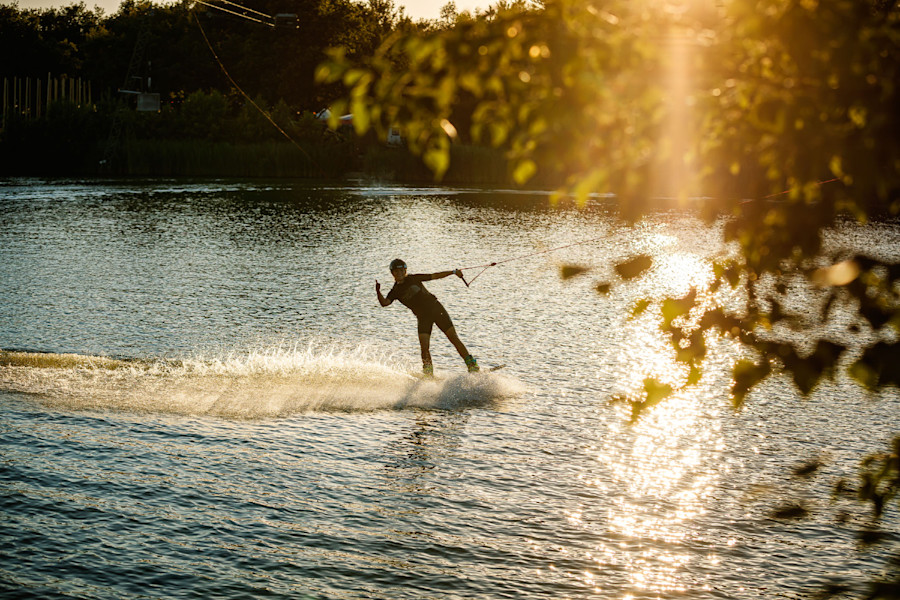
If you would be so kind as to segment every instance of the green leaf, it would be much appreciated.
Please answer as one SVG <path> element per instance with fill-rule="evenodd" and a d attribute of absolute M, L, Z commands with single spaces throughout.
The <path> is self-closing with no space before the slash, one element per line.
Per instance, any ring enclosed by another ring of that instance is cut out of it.
<path fill-rule="evenodd" d="M 900 385 L 900 368 L 896 367 L 900 364 L 900 344 L 894 344 L 887 342 L 880 342 L 866 349 L 861 358 L 851 366 L 849 374 L 866 387 L 873 390 L 890 385 Z"/>
<path fill-rule="evenodd" d="M 346 112 L 347 106 L 347 100 L 343 99 L 339 99 L 332 103 L 330 110 L 330 115 L 328 119 L 328 124 L 331 129 L 336 130 L 340 127 L 340 116 Z"/>
<path fill-rule="evenodd" d="M 784 369 L 790 373 L 795 385 L 804 396 L 808 396 L 817 385 L 823 374 L 818 365 L 814 357 L 804 358 L 800 357 L 794 350 L 785 348 L 780 357 L 784 365 Z"/>
<path fill-rule="evenodd" d="M 739 409 L 743 404 L 745 399 L 754 386 L 767 377 L 771 372 L 771 367 L 767 360 L 759 363 L 749 360 L 741 360 L 732 368 L 732 376 L 733 380 L 731 393 L 733 406 Z"/>
<path fill-rule="evenodd" d="M 631 311 L 631 316 L 636 317 L 644 313 L 646 310 L 652 303 L 650 300 L 644 299 L 640 299 L 632 306 Z"/>
<path fill-rule="evenodd" d="M 614 265 L 616 272 L 624 279 L 631 279 L 639 276 L 652 267 L 653 262 L 651 257 L 647 255 L 641 255 Z"/>
<path fill-rule="evenodd" d="M 675 344 L 676 348 L 676 360 L 689 364 L 693 364 L 706 356 L 706 345 L 704 335 L 704 331 L 700 329 L 696 329 L 688 335 L 681 335 Z M 673 343 L 676 339 L 673 335 Z"/>
<path fill-rule="evenodd" d="M 646 378 L 643 383 L 646 396 L 645 404 L 649 406 L 657 404 L 672 394 L 673 390 L 672 386 L 658 382 L 655 378 Z"/>
<path fill-rule="evenodd" d="M 725 269 L 723 274 L 732 289 L 736 288 L 740 282 L 741 275 L 740 268 L 736 266 L 732 266 Z"/>
<path fill-rule="evenodd" d="M 687 385 L 695 385 L 699 383 L 702 378 L 702 369 L 697 365 L 692 363 L 687 379 Z"/>
<path fill-rule="evenodd" d="M 865 528 L 857 533 L 857 538 L 863 546 L 872 546 L 892 538 L 891 535 L 881 530 L 872 528 Z"/>
<path fill-rule="evenodd" d="M 848 370 L 849 375 L 858 383 L 869 390 L 876 390 L 878 386 L 878 374 L 876 370 L 862 360 L 858 360 L 851 365 Z"/>
<path fill-rule="evenodd" d="M 643 400 L 630 400 L 631 410 L 631 423 L 638 422 L 642 413 L 647 409 L 659 403 L 669 396 L 670 396 L 674 389 L 669 385 L 660 383 L 655 378 L 646 378 L 643 383 L 644 387 L 643 394 Z"/>
<path fill-rule="evenodd" d="M 368 131 L 370 124 L 370 116 L 367 105 L 363 99 L 354 98 L 351 102 L 351 112 L 353 116 L 353 125 L 354 129 L 358 135 L 363 135 Z"/>
<path fill-rule="evenodd" d="M 693 288 L 685 297 L 678 299 L 673 299 L 669 298 L 663 301 L 661 309 L 665 325 L 669 326 L 674 319 L 686 314 L 695 306 L 696 294 L 696 288 Z"/>
<path fill-rule="evenodd" d="M 524 184 L 534 176 L 537 171 L 537 166 L 533 160 L 529 159 L 525 159 L 518 161 L 513 172 L 513 178 L 516 183 L 520 185 Z"/>
<path fill-rule="evenodd" d="M 792 476 L 800 478 L 807 479 L 813 476 L 824 464 L 824 462 L 818 458 L 813 458 L 797 466 L 792 469 Z"/>
<path fill-rule="evenodd" d="M 724 334 L 735 337 L 739 337 L 743 328 L 743 324 L 740 319 L 726 315 L 722 308 L 714 308 L 705 312 L 699 321 L 699 328 L 702 330 L 717 329 Z"/>
<path fill-rule="evenodd" d="M 788 503 L 780 506 L 774 509 L 771 514 L 772 517 L 779 520 L 799 520 L 808 517 L 811 512 L 805 507 L 798 503 Z"/>
<path fill-rule="evenodd" d="M 423 158 L 425 164 L 434 174 L 436 180 L 440 180 L 446 172 L 449 167 L 449 149 L 445 147 L 432 147 L 425 151 Z"/>
<path fill-rule="evenodd" d="M 560 275 L 563 280 L 567 280 L 587 272 L 590 268 L 579 265 L 569 264 L 565 264 L 560 267 Z"/>
<path fill-rule="evenodd" d="M 336 80 L 336 70 L 330 63 L 323 63 L 318 65 L 315 71 L 314 78 L 317 83 L 330 83 Z"/>

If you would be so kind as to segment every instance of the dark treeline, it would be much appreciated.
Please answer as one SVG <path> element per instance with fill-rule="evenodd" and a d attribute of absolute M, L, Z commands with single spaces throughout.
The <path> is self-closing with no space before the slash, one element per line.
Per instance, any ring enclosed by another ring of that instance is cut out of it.
<path fill-rule="evenodd" d="M 314 83 L 315 68 L 326 58 L 326 49 L 340 47 L 350 56 L 369 57 L 393 32 L 440 29 L 472 15 L 458 15 L 452 2 L 445 7 L 441 20 L 413 22 L 390 0 L 246 0 L 245 18 L 190 1 L 166 5 L 125 0 L 113 15 L 81 4 L 45 9 L 21 9 L 14 5 L 0 5 L 0 77 L 5 81 L 0 136 L 0 175 L 86 175 L 102 172 L 155 175 L 191 175 L 330 176 L 371 168 L 381 175 L 423 180 L 432 175 L 402 151 L 386 152 L 376 139 L 358 140 L 348 132 L 330 132 L 313 116 L 344 90 Z M 459 149 L 459 168 L 447 178 L 485 182 L 506 177 L 502 159 L 492 154 L 486 164 L 484 152 Z M 45 82 L 51 77 L 88 82 L 91 101 L 49 100 Z M 134 111 L 135 96 L 119 93 L 120 89 L 159 94 L 160 111 Z M 232 84 L 222 67 L 249 97 L 278 123 L 282 133 Z M 283 15 L 296 15 L 275 27 L 252 20 Z M 470 176 L 461 175 L 469 155 L 480 168 Z M 25 81 L 29 81 L 30 104 L 23 101 Z M 221 67 L 204 39 L 204 33 L 221 61 Z M 241 12 L 235 5 L 218 2 L 223 8 Z"/>

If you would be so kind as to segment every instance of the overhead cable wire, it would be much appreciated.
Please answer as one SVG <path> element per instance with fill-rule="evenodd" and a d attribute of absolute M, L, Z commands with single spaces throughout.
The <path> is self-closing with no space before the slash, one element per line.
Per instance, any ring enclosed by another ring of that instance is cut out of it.
<path fill-rule="evenodd" d="M 322 168 L 318 164 L 306 150 L 301 146 L 281 127 L 276 123 L 269 113 L 260 107 L 238 84 L 231 76 L 218 56 L 208 38 L 195 12 L 193 15 L 203 38 L 206 44 L 222 71 L 231 83 L 253 107 L 257 109 L 281 134 L 306 156 L 313 166 L 321 172 Z M 201 0 L 196 1 L 203 3 Z"/>
<path fill-rule="evenodd" d="M 218 0 L 224 3 L 230 5 L 237 7 L 248 12 L 254 13 L 263 17 L 272 18 L 269 14 L 252 9 L 244 6 L 238 3 L 233 2 L 230 0 Z"/>
<path fill-rule="evenodd" d="M 780 192 L 770 194 L 762 197 L 761 200 L 765 200 L 774 198 L 783 195 L 788 194 L 793 190 L 788 189 Z M 828 180 L 816 181 L 816 185 L 822 186 L 822 185 L 839 181 L 839 178 L 833 178 Z M 744 204 L 758 200 L 757 198 L 752 198 L 740 201 L 741 204 Z"/>
<path fill-rule="evenodd" d="M 568 248 L 598 241 L 606 238 L 606 235 L 594 238 L 580 241 L 532 253 L 512 257 L 480 265 L 470 266 L 459 269 L 460 271 L 478 269 L 483 269 L 474 277 L 468 281 L 463 278 L 464 283 L 469 286 L 482 274 L 488 269 L 505 263 L 532 257 Z M 791 189 L 765 196 L 761 199 L 768 199 L 789 193 Z M 838 177 L 833 179 L 815 182 L 819 185 L 822 185 L 838 181 Z M 755 201 L 754 199 L 741 201 L 743 203 Z"/>
<path fill-rule="evenodd" d="M 265 25 L 271 27 L 275 27 L 274 23 L 257 19 L 256 18 L 209 3 L 202 0 L 194 0 L 198 3 L 209 7 L 247 20 Z"/>

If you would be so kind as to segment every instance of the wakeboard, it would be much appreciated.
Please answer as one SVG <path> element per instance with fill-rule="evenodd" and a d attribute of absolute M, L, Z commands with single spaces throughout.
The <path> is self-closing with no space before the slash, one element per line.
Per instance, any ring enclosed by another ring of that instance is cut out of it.
<path fill-rule="evenodd" d="M 423 373 L 412 373 L 411 376 L 418 379 L 439 381 L 445 379 L 445 376 L 439 375 L 426 375 Z M 486 367 L 482 368 L 479 372 L 473 374 L 484 373 L 489 373 L 497 371 L 506 367 L 506 364 L 496 365 L 497 366 Z"/>

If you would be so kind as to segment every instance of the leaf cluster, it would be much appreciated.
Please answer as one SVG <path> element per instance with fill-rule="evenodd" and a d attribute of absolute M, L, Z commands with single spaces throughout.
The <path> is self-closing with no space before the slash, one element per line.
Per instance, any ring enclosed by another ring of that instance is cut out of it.
<path fill-rule="evenodd" d="M 427 35 L 399 35 L 387 41 L 371 60 L 358 64 L 347 60 L 346 53 L 336 50 L 318 72 L 319 82 L 344 84 L 349 92 L 342 107 L 353 113 L 358 131 L 399 127 L 406 132 L 412 150 L 421 153 L 438 178 L 446 171 L 450 142 L 457 138 L 506 150 L 514 180 L 523 185 L 538 173 L 538 164 L 557 180 L 579 182 L 578 192 L 584 196 L 616 171 L 600 167 L 610 154 L 646 152 L 641 141 L 653 130 L 655 119 L 641 119 L 640 107 L 628 104 L 637 100 L 646 105 L 656 97 L 640 81 L 653 72 L 656 49 L 620 25 L 620 18 L 587 3 L 548 3 L 540 9 L 518 5 Z M 646 18 L 624 5 L 623 20 Z M 636 177 L 615 178 L 618 183 L 638 184 Z"/>
<path fill-rule="evenodd" d="M 900 10 L 896 2 L 877 0 L 763 0 L 685 5 L 653 2 L 552 0 L 539 7 L 497 14 L 495 19 L 468 21 L 423 37 L 400 35 L 389 40 L 370 62 L 353 63 L 338 52 L 319 68 L 319 80 L 346 86 L 346 108 L 362 116 L 358 130 L 399 126 L 409 132 L 412 150 L 422 153 L 438 178 L 447 169 L 450 142 L 457 136 L 505 149 L 516 181 L 522 184 L 549 172 L 561 185 L 560 192 L 583 200 L 593 193 L 615 194 L 623 218 L 637 219 L 674 198 L 711 220 L 724 219 L 723 243 L 734 252 L 714 263 L 714 285 L 677 298 L 638 301 L 633 313 L 655 310 L 677 360 L 688 367 L 687 387 L 700 381 L 710 336 L 726 336 L 740 342 L 747 354 L 733 366 L 730 392 L 734 405 L 740 408 L 755 387 L 774 374 L 785 374 L 805 397 L 843 369 L 869 390 L 900 385 L 900 265 L 883 256 L 867 256 L 855 248 L 827 248 L 824 233 L 849 219 L 861 222 L 900 216 Z M 888 499 L 897 499 L 892 460 L 870 457 L 861 471 L 863 497 L 880 513 Z M 632 406 L 632 418 L 677 390 L 649 378 Z M 564 265 L 560 274 L 564 280 L 585 274 L 586 266 Z M 624 280 L 647 269 L 638 261 L 616 273 Z M 607 294 L 614 284 L 600 281 L 595 289 Z"/>

